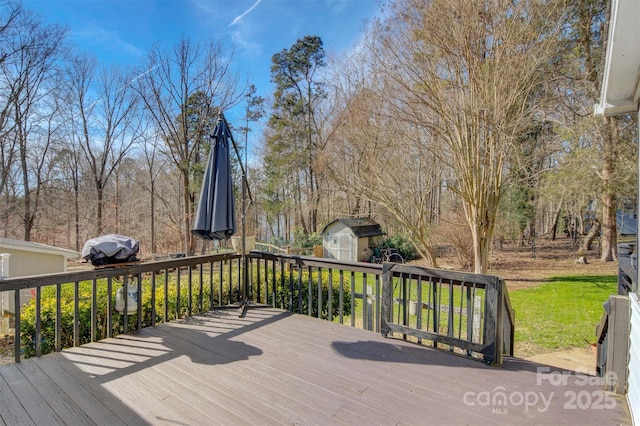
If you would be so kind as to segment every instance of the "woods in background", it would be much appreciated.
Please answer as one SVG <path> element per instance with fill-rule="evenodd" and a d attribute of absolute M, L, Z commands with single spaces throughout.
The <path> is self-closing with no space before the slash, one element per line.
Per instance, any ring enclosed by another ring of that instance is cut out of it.
<path fill-rule="evenodd" d="M 588 229 L 599 228 L 601 260 L 616 259 L 616 211 L 635 204 L 637 171 L 633 117 L 598 119 L 591 111 L 598 98 L 605 36 L 606 0 L 549 1 L 392 0 L 363 31 L 361 43 L 351 52 L 336 56 L 326 51 L 319 35 L 309 35 L 272 56 L 273 94 L 266 99 L 254 96 L 255 90 L 232 70 L 233 50 L 213 40 L 181 40 L 172 46 L 154 45 L 142 63 L 130 69 L 106 68 L 88 55 L 75 53 L 63 28 L 45 25 L 14 1 L 0 2 L 0 158 L 0 236 L 28 240 L 79 250 L 85 240 L 109 232 L 135 236 L 149 253 L 199 251 L 189 232 L 209 145 L 208 136 L 218 110 L 237 108 L 246 112 L 244 122 L 236 124 L 236 139 L 242 144 L 253 124 L 266 116 L 259 152 L 253 152 L 248 174 L 254 200 L 247 217 L 247 230 L 261 240 L 289 240 L 295 232 L 313 235 L 337 217 L 372 215 L 389 235 L 404 234 L 428 262 L 437 267 L 436 246 L 453 244 L 477 272 L 486 272 L 493 241 L 578 235 L 588 244 Z"/>

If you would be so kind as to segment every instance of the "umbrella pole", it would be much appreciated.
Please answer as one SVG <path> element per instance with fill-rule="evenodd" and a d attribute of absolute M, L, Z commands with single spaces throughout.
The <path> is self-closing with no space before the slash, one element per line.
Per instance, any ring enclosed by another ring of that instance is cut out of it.
<path fill-rule="evenodd" d="M 242 296 L 240 310 L 240 317 L 244 317 L 249 306 L 248 266 L 246 254 L 246 180 L 245 170 L 243 167 L 242 172 L 242 210 L 241 221 L 242 243 L 241 245 L 242 253 L 241 261 L 242 265 Z"/>

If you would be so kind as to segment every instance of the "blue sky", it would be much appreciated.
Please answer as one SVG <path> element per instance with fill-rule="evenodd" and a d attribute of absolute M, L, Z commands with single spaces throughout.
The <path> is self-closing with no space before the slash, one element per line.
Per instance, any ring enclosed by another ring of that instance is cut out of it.
<path fill-rule="evenodd" d="M 270 80 L 271 57 L 306 35 L 317 35 L 322 39 L 326 53 L 348 51 L 358 43 L 363 27 L 363 20 L 375 17 L 380 9 L 378 0 L 23 0 L 24 8 L 36 12 L 46 23 L 55 23 L 69 27 L 72 42 L 81 49 L 93 54 L 104 64 L 135 64 L 143 58 L 147 49 L 155 42 L 170 46 L 185 35 L 194 39 L 213 37 L 228 46 L 235 46 L 234 68 L 258 87 L 259 95 L 268 96 L 273 90 Z"/>

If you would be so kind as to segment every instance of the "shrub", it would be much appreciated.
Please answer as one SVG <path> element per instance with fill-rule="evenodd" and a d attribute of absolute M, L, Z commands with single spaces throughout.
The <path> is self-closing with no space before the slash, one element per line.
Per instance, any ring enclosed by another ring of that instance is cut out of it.
<path fill-rule="evenodd" d="M 41 289 L 41 353 L 45 354 L 55 351 L 56 292 L 56 286 L 48 286 Z M 61 313 L 60 340 L 62 348 L 72 347 L 74 342 L 74 283 L 60 285 L 60 309 Z M 85 281 L 78 284 L 78 313 L 79 329 L 78 340 L 80 344 L 90 343 L 91 339 L 92 313 L 91 315 L 92 281 Z M 26 358 L 35 356 L 36 344 L 36 299 L 32 298 L 21 310 L 21 337 L 23 344 L 23 353 Z M 107 312 L 108 308 L 107 280 L 98 280 L 95 287 L 96 295 L 96 340 L 103 339 L 108 336 Z M 199 282 L 195 279 L 192 288 L 192 313 L 210 310 L 210 298 L 209 277 L 205 276 L 201 296 Z M 151 326 L 154 322 L 151 297 L 151 282 L 149 278 L 143 278 L 141 299 L 142 311 L 141 327 Z M 283 286 L 279 275 L 277 278 L 278 288 L 276 293 L 277 305 L 292 311 L 297 307 L 297 276 L 293 278 L 294 298 L 294 306 L 289 306 L 289 282 L 287 273 Z M 165 302 L 165 292 L 164 277 L 156 276 L 155 323 L 164 322 Z M 167 286 L 167 321 L 178 319 L 177 306 L 177 286 L 173 276 Z M 188 284 L 185 279 L 180 286 L 180 317 L 187 317 L 189 310 Z M 124 332 L 123 322 L 124 316 L 114 310 L 112 314 L 112 335 L 115 336 Z M 322 318 L 328 319 L 328 277 L 324 276 L 322 284 Z M 339 285 L 334 278 L 332 312 L 334 317 L 339 314 Z M 308 300 L 308 274 L 303 274 L 302 296 L 303 300 L 302 312 L 307 312 Z M 318 316 L 317 283 L 317 275 L 314 275 L 312 310 L 314 316 Z M 223 279 L 223 303 L 227 302 L 226 298 L 231 297 L 233 303 L 238 301 L 236 288 L 229 296 L 229 287 Z M 128 330 L 137 329 L 138 321 L 137 314 L 128 314 Z M 351 308 L 350 295 L 345 289 L 343 312 L 348 314 Z M 121 283 L 114 282 L 111 291 L 112 307 L 115 307 L 115 294 Z M 215 305 L 219 305 L 218 290 L 214 288 L 213 301 Z M 198 306 L 202 296 L 202 306 Z"/>
<path fill-rule="evenodd" d="M 41 289 L 41 353 L 46 354 L 55 350 L 55 335 L 56 301 L 55 286 L 48 286 Z M 74 336 L 74 284 L 62 284 L 60 294 L 60 308 L 61 312 L 60 341 L 62 348 L 73 346 Z M 92 282 L 80 282 L 78 291 L 79 343 L 83 344 L 91 342 L 91 308 Z M 21 310 L 21 338 L 24 344 L 24 356 L 27 358 L 35 355 L 36 329 L 35 313 L 36 309 L 36 299 L 32 298 Z M 107 311 L 108 307 L 107 286 L 106 280 L 99 280 L 96 284 L 96 340 L 108 337 Z M 153 325 L 151 298 L 151 283 L 149 279 L 142 279 L 142 327 Z M 160 277 L 156 278 L 155 322 L 159 323 L 164 321 L 165 300 L 164 280 Z M 169 282 L 167 296 L 167 317 L 169 321 L 177 318 L 177 287 L 175 282 Z M 188 315 L 188 284 L 182 282 L 180 289 L 180 317 Z M 124 316 L 114 310 L 112 314 L 113 336 L 120 334 L 124 331 L 123 322 Z M 199 287 L 196 281 L 193 286 L 192 312 L 199 311 Z M 128 314 L 128 330 L 136 329 L 138 321 L 136 314 Z M 204 285 L 202 297 L 203 309 L 209 306 L 209 287 Z M 114 282 L 112 289 L 112 307 L 115 307 L 115 295 L 120 283 Z M 217 303 L 217 295 L 214 295 L 214 303 Z"/>
<path fill-rule="evenodd" d="M 408 237 L 402 234 L 396 234 L 384 241 L 383 246 L 385 248 L 396 248 L 405 261 L 413 260 L 419 258 L 418 253 L 415 247 Z"/>
<path fill-rule="evenodd" d="M 294 246 L 301 248 L 312 248 L 318 245 L 322 245 L 322 237 L 318 233 L 314 233 L 306 234 L 302 229 L 298 228 L 294 230 Z"/>
<path fill-rule="evenodd" d="M 280 274 L 276 275 L 277 288 L 276 289 L 276 306 L 295 312 L 307 313 L 309 306 L 309 285 L 311 285 L 312 292 L 311 311 L 311 316 L 318 317 L 319 308 L 318 305 L 318 284 L 317 273 L 312 274 L 310 278 L 308 271 L 301 274 L 300 286 L 298 282 L 297 272 L 289 282 L 289 274 L 286 275 L 283 283 Z M 321 282 L 322 292 L 322 305 L 320 309 L 322 319 L 329 319 L 329 279 L 328 274 L 324 274 Z M 332 319 L 340 316 L 340 300 L 339 295 L 340 287 L 338 279 L 336 276 L 331 284 L 332 291 L 331 312 Z M 343 288 L 343 307 L 342 311 L 343 315 L 349 315 L 351 311 L 351 293 L 347 288 Z M 301 295 L 302 303 L 301 309 L 298 309 L 299 294 Z"/>

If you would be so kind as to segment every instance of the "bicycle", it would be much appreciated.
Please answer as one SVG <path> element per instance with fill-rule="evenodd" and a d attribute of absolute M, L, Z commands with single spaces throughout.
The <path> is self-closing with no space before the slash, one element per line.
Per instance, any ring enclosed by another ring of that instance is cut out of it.
<path fill-rule="evenodd" d="M 384 263 L 404 263 L 404 258 L 400 254 L 397 249 L 393 248 L 389 248 L 383 249 L 373 248 L 374 254 L 370 259 L 370 262 L 379 264 Z"/>

